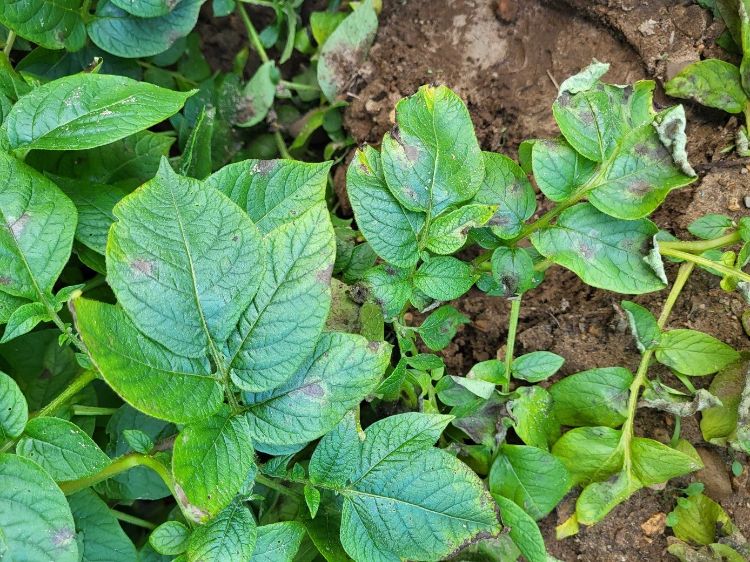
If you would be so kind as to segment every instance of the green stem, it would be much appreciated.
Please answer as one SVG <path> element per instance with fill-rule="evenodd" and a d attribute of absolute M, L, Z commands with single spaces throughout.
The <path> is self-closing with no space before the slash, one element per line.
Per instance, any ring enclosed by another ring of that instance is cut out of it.
<path fill-rule="evenodd" d="M 304 498 L 303 494 L 289 488 L 275 481 L 260 474 L 257 474 L 255 480 L 259 483 L 284 495 L 297 499 L 302 499 Z"/>
<path fill-rule="evenodd" d="M 118 408 L 109 408 L 99 407 L 80 405 L 73 405 L 71 408 L 73 415 L 80 416 L 101 416 L 112 415 L 118 411 Z"/>
<path fill-rule="evenodd" d="M 659 244 L 660 249 L 671 250 L 675 250 L 693 253 L 701 253 L 712 249 L 721 248 L 740 242 L 741 238 L 739 232 L 737 231 L 709 240 L 702 240 L 684 241 L 680 240 L 674 241 L 660 241 Z"/>
<path fill-rule="evenodd" d="M 270 60 L 261 42 L 258 34 L 245 9 L 241 1 L 236 5 L 247 31 L 249 40 L 262 62 L 266 64 Z"/>
<path fill-rule="evenodd" d="M 750 275 L 738 269 L 731 268 L 724 265 L 701 256 L 686 252 L 675 250 L 668 248 L 666 249 L 660 248 L 661 255 L 685 260 L 694 264 L 703 266 L 714 270 L 720 272 L 725 275 L 731 276 L 746 282 L 750 282 Z"/>
<path fill-rule="evenodd" d="M 279 152 L 283 159 L 288 159 L 292 160 L 294 159 L 288 150 L 282 135 L 280 131 L 276 130 L 274 133 L 274 138 Z"/>
<path fill-rule="evenodd" d="M 675 425 L 672 437 L 670 441 L 670 446 L 674 448 L 677 444 L 679 440 L 681 432 L 681 416 L 675 416 Z"/>
<path fill-rule="evenodd" d="M 502 384 L 501 389 L 502 393 L 507 393 L 509 388 L 515 343 L 516 335 L 520 312 L 521 304 L 521 296 L 511 299 L 511 309 L 510 313 L 506 349 L 504 361 L 505 365 L 505 373 L 508 381 Z"/>
<path fill-rule="evenodd" d="M 114 460 L 106 467 L 97 473 L 91 476 L 75 480 L 60 483 L 59 485 L 65 495 L 71 495 L 77 492 L 95 485 L 130 469 L 140 466 L 145 466 L 153 470 L 158 474 L 174 495 L 174 487 L 171 475 L 168 470 L 162 463 L 150 456 L 138 453 L 133 453 L 118 458 Z"/>
<path fill-rule="evenodd" d="M 66 389 L 32 416 L 39 417 L 51 415 L 55 413 L 91 382 L 97 378 L 97 373 L 92 370 L 85 370 L 68 385 Z"/>
<path fill-rule="evenodd" d="M 140 527 L 150 530 L 156 529 L 156 525 L 148 521 L 132 515 L 114 509 L 110 509 L 110 511 L 118 520 Z"/>
<path fill-rule="evenodd" d="M 320 88 L 316 86 L 289 81 L 285 80 L 281 80 L 279 83 L 289 89 L 300 91 L 320 92 Z"/>
<path fill-rule="evenodd" d="M 628 412 L 627 417 L 622 427 L 622 433 L 619 447 L 623 450 L 624 460 L 623 467 L 628 474 L 631 470 L 632 462 L 630 446 L 634 433 L 634 422 L 640 390 L 646 381 L 650 362 L 654 353 L 654 349 L 648 349 L 643 354 L 635 376 L 629 390 Z M 670 314 L 694 267 L 693 262 L 684 262 L 681 266 L 674 284 L 667 298 L 657 323 L 660 329 L 664 329 Z"/>
<path fill-rule="evenodd" d="M 5 46 L 3 51 L 6 56 L 9 57 L 13 47 L 16 38 L 16 34 L 13 30 L 9 30 Z"/>

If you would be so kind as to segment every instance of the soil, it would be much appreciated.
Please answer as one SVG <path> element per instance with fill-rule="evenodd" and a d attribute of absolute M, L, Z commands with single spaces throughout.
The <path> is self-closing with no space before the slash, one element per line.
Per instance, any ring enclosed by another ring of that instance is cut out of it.
<path fill-rule="evenodd" d="M 345 125 L 358 143 L 376 143 L 393 124 L 395 103 L 425 83 L 446 84 L 458 92 L 468 104 L 482 148 L 515 156 L 518 145 L 524 139 L 557 135 L 550 108 L 558 90 L 556 84 L 595 59 L 612 63 L 607 80 L 623 84 L 647 77 L 661 83 L 687 64 L 718 52 L 711 45 L 723 28 L 696 4 L 671 0 L 525 0 L 384 0 L 380 30 L 367 62 L 359 70 L 355 97 L 346 111 Z M 665 489 L 645 489 L 614 510 L 603 522 L 561 542 L 555 539 L 554 527 L 570 514 L 573 496 L 540 524 L 551 554 L 562 560 L 606 561 L 675 560 L 666 551 L 669 528 L 664 528 L 664 515 L 673 509 L 676 489 L 698 478 L 705 483 L 708 495 L 721 503 L 748 538 L 750 534 L 750 487 L 747 476 L 731 478 L 726 451 L 702 442 L 696 419 L 683 421 L 683 435 L 700 448 L 708 468 L 702 473 L 671 482 Z M 525 297 L 520 320 L 517 353 L 547 349 L 566 357 L 563 375 L 595 367 L 622 365 L 635 368 L 639 359 L 619 303 L 623 296 L 585 286 L 574 274 L 556 267 L 548 272 L 548 280 Z M 653 218 L 659 226 L 685 237 L 688 223 L 705 213 L 722 213 L 737 218 L 750 213 L 744 202 L 750 191 L 746 162 L 722 154 L 722 148 L 732 144 L 736 121 L 724 114 L 687 104 L 691 161 L 700 172 L 701 181 L 672 194 Z M 750 349 L 750 340 L 742 329 L 739 318 L 746 306 L 737 296 L 722 292 L 715 277 L 696 271 L 672 315 L 671 327 L 688 327 L 706 331 L 740 349 Z M 453 304 L 472 319 L 443 353 L 451 373 L 465 373 L 475 362 L 502 356 L 509 306 L 501 299 L 488 297 L 475 290 Z M 636 426 L 639 434 L 667 441 L 674 425 L 672 417 L 657 411 L 641 410 Z M 632 299 L 658 312 L 667 294 L 663 292 Z M 658 104 L 671 103 L 662 92 L 657 93 Z"/>

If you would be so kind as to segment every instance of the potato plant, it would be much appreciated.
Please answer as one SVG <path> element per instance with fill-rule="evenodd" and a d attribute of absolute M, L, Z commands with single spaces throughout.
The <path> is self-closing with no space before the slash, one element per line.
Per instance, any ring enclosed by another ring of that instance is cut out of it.
<path fill-rule="evenodd" d="M 287 157 L 306 155 L 312 133 L 323 126 L 329 136 L 323 156 L 336 157 L 349 142 L 333 118 L 348 83 L 339 60 L 342 52 L 363 59 L 378 24 L 374 3 L 313 14 L 308 27 L 299 27 L 298 2 L 271 2 L 273 22 L 258 33 L 241 2 L 213 1 L 216 15 L 236 11 L 262 64 L 244 85 L 245 53 L 238 54 L 235 73 L 203 77 L 190 37 L 202 1 L 99 2 L 12 0 L 0 6 L 6 44 L 0 79 L 0 385 L 0 559 L 38 561 L 349 561 L 550 559 L 537 524 L 574 488 L 579 491 L 574 515 L 557 529 L 561 539 L 599 521 L 636 491 L 700 469 L 701 459 L 677 430 L 669 445 L 634 433 L 639 407 L 660 408 L 679 418 L 701 412 L 704 438 L 750 453 L 750 387 L 741 353 L 706 333 L 669 327 L 670 313 L 695 268 L 709 270 L 727 291 L 749 292 L 750 220 L 708 215 L 690 226 L 696 240 L 678 240 L 647 218 L 670 193 L 696 179 L 685 152 L 685 116 L 681 105 L 655 111 L 652 81 L 617 87 L 600 81 L 608 66 L 597 62 L 562 84 L 552 109 L 562 135 L 522 143 L 518 162 L 480 149 L 467 108 L 446 86 L 424 86 L 396 107 L 396 125 L 379 146 L 358 148 L 347 170 L 347 189 L 357 223 L 332 215 L 328 184 L 332 162 L 312 163 Z M 591 286 L 630 295 L 669 290 L 659 316 L 632 301 L 621 302 L 641 357 L 636 373 L 615 364 L 551 380 L 565 359 L 546 350 L 514 354 L 521 305 L 557 266 L 568 268 Z M 476 364 L 468 373 L 449 373 L 438 354 L 469 319 L 448 303 L 475 287 L 511 306 L 505 357 Z M 693 488 L 670 514 L 678 556 L 695 542 L 725 556 L 745 554 L 730 520 Z M 294 49 L 315 59 L 303 82 L 285 81 L 266 49 L 273 46 L 284 63 Z M 308 103 L 318 103 L 289 147 L 274 116 Z M 280 160 L 255 153 L 257 139 L 270 137 Z M 530 177 L 552 206 L 537 218 L 537 197 Z M 691 379 L 716 374 L 708 389 L 696 389 Z M 652 373 L 657 362 L 675 375 L 664 382 Z M 424 316 L 417 326 L 408 321 L 412 308 Z"/>

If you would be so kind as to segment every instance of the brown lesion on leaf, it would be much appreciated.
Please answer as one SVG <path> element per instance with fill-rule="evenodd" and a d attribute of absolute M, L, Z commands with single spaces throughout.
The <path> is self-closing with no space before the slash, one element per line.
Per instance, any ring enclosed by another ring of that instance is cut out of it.
<path fill-rule="evenodd" d="M 571 104 L 571 95 L 569 92 L 565 91 L 558 97 L 556 102 L 560 107 L 564 108 L 568 108 Z"/>
<path fill-rule="evenodd" d="M 183 488 L 179 484 L 175 484 L 175 497 L 181 507 L 184 514 L 190 519 L 195 522 L 201 523 L 202 522 L 209 518 L 210 514 L 204 510 L 193 504 L 189 501 Z"/>
<path fill-rule="evenodd" d="M 316 280 L 325 285 L 330 284 L 333 268 L 333 264 L 329 264 L 325 269 L 317 271 L 315 276 Z"/>
<path fill-rule="evenodd" d="M 12 279 L 9 277 L 0 275 L 0 285 L 7 286 L 11 284 L 12 283 Z"/>
<path fill-rule="evenodd" d="M 154 268 L 154 264 L 152 261 L 143 259 L 135 259 L 131 264 L 132 269 L 139 272 L 144 275 L 148 276 L 152 276 Z"/>
<path fill-rule="evenodd" d="M 277 161 L 273 160 L 258 160 L 252 165 L 251 170 L 252 173 L 264 176 L 268 175 L 276 168 Z"/>
<path fill-rule="evenodd" d="M 311 397 L 315 398 L 319 398 L 325 395 L 325 391 L 321 385 L 317 383 L 311 383 L 300 388 L 299 390 L 304 394 Z"/>
<path fill-rule="evenodd" d="M 582 242 L 579 246 L 579 252 L 585 260 L 589 261 L 593 259 L 595 252 L 593 248 L 589 244 Z"/>
<path fill-rule="evenodd" d="M 16 239 L 20 238 L 30 218 L 29 213 L 23 213 L 19 218 L 13 221 L 8 223 L 8 227 L 13 237 Z"/>
<path fill-rule="evenodd" d="M 643 197 L 649 193 L 651 188 L 650 183 L 642 179 L 637 179 L 629 184 L 627 187 L 627 192 L 636 197 Z"/>
<path fill-rule="evenodd" d="M 54 547 L 59 548 L 63 548 L 68 546 L 71 542 L 75 540 L 76 535 L 74 530 L 68 527 L 64 527 L 55 531 L 51 537 L 51 541 Z"/>
<path fill-rule="evenodd" d="M 374 341 L 370 341 L 367 346 L 367 347 L 370 351 L 377 352 L 380 348 L 380 342 Z"/>

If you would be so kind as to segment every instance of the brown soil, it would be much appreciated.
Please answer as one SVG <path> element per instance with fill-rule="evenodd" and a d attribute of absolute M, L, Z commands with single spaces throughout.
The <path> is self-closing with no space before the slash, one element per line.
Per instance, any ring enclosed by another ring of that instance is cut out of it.
<path fill-rule="evenodd" d="M 346 113 L 346 125 L 357 141 L 376 143 L 393 124 L 393 107 L 399 98 L 412 93 L 423 83 L 443 83 L 455 89 L 467 102 L 483 148 L 514 156 L 520 140 L 557 134 L 550 107 L 557 91 L 555 84 L 596 58 L 613 64 L 607 80 L 621 83 L 644 78 L 665 79 L 709 49 L 721 28 L 700 7 L 674 0 L 524 0 L 385 0 L 379 34 L 367 63 L 359 70 L 359 90 Z M 542 287 L 528 294 L 521 314 L 518 353 L 546 348 L 565 357 L 564 375 L 599 366 L 623 365 L 634 368 L 639 358 L 618 305 L 622 296 L 584 286 L 573 273 L 555 267 Z M 661 515 L 673 509 L 676 488 L 696 478 L 692 476 L 671 483 L 663 490 L 644 490 L 612 512 L 604 521 L 563 542 L 554 539 L 554 527 L 566 517 L 572 502 L 565 502 L 541 524 L 551 554 L 562 560 L 622 561 L 675 559 L 666 553 L 668 529 L 664 530 Z M 743 162 L 718 160 L 721 149 L 731 143 L 735 123 L 724 114 L 688 106 L 691 161 L 701 171 L 702 181 L 671 195 L 653 219 L 662 227 L 684 236 L 686 226 L 699 215 L 712 212 L 737 217 L 749 213 L 743 202 L 750 192 Z M 716 279 L 702 272 L 695 273 L 672 316 L 671 327 L 689 327 L 709 332 L 740 349 L 750 349 L 750 341 L 740 326 L 739 316 L 746 307 L 740 299 L 720 290 Z M 455 304 L 472 319 L 443 354 L 452 373 L 464 373 L 476 362 L 501 355 L 506 335 L 507 303 L 474 290 Z M 746 536 L 750 537 L 750 490 L 747 477 L 731 479 L 726 451 L 702 443 L 696 420 L 685 420 L 683 434 L 695 444 L 704 446 L 710 468 L 700 476 L 710 495 L 725 507 Z M 673 423 L 671 417 L 655 411 L 642 411 L 637 426 L 639 433 L 667 441 Z M 659 293 L 633 299 L 658 312 L 666 295 Z M 661 93 L 656 100 L 665 104 L 669 101 Z"/>

